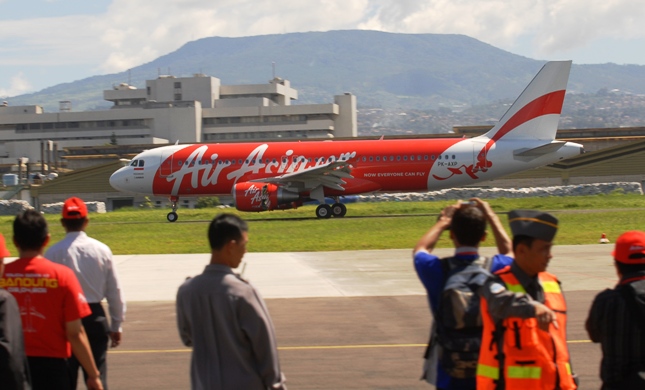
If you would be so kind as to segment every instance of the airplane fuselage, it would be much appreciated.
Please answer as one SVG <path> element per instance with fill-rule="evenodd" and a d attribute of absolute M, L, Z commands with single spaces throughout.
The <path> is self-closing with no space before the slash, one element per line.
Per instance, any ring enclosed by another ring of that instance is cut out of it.
<path fill-rule="evenodd" d="M 325 196 L 349 195 L 377 191 L 389 192 L 412 191 L 423 191 L 460 186 L 491 179 L 554 162 L 579 154 L 582 146 L 568 142 L 556 153 L 544 157 L 549 159 L 536 158 L 524 162 L 513 156 L 513 149 L 530 147 L 530 142 L 505 141 L 501 140 L 490 144 L 490 140 L 477 137 L 469 139 L 462 138 L 397 140 L 372 140 L 313 142 L 285 142 L 175 145 L 153 149 L 138 155 L 131 165 L 122 168 L 114 174 L 110 181 L 115 188 L 151 195 L 185 196 L 230 195 L 235 184 L 300 172 L 332 162 L 343 162 L 351 167 L 351 177 L 344 179 L 343 190 L 324 187 Z M 535 146 L 544 144 L 536 141 Z"/>

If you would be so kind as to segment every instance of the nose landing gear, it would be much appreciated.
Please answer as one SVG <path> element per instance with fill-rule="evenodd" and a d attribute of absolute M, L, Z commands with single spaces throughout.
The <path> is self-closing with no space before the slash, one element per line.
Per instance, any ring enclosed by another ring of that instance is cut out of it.
<path fill-rule="evenodd" d="M 167 214 L 167 219 L 169 222 L 173 222 L 177 221 L 178 217 L 178 215 L 176 212 L 178 205 L 177 205 L 179 198 L 174 196 L 170 198 L 172 208 L 171 212 Z"/>

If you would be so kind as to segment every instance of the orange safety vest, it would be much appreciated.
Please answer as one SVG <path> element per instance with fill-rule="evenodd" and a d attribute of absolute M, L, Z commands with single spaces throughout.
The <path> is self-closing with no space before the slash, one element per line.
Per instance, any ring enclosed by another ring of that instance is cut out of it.
<path fill-rule="evenodd" d="M 570 359 L 566 339 L 566 303 L 557 278 L 546 272 L 538 273 L 538 279 L 544 291 L 545 305 L 556 313 L 559 330 L 551 324 L 548 332 L 539 329 L 535 318 L 522 319 L 513 317 L 504 319 L 498 329 L 489 314 L 486 300 L 482 298 L 481 309 L 483 324 L 482 342 L 477 370 L 477 389 L 521 389 L 525 390 L 550 389 L 573 390 L 576 386 L 571 372 Z M 508 290 L 517 293 L 527 293 L 508 266 L 496 273 L 504 282 Z M 500 374 L 500 360 L 503 370 Z"/>

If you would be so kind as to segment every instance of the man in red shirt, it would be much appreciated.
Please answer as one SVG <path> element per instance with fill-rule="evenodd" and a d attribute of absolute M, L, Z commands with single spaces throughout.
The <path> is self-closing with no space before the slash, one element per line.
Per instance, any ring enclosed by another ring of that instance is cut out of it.
<path fill-rule="evenodd" d="M 13 224 L 14 235 L 13 240 L 19 252 L 19 259 L 6 265 L 4 275 L 0 280 L 0 286 L 13 294 L 19 305 L 25 342 L 25 350 L 28 360 L 32 381 L 33 390 L 46 389 L 66 390 L 75 388 L 77 384 L 72 384 L 68 376 L 67 361 L 72 351 L 89 375 L 87 382 L 88 389 L 102 389 L 99 372 L 94 362 L 86 335 L 81 323 L 81 318 L 91 313 L 81 287 L 72 270 L 62 265 L 53 263 L 42 256 L 43 250 L 50 238 L 46 221 L 40 213 L 34 210 L 28 210 L 17 214 Z"/>

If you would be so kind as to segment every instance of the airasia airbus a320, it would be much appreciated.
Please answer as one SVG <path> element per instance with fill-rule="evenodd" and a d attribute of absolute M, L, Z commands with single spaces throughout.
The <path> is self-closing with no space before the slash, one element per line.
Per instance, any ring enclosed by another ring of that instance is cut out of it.
<path fill-rule="evenodd" d="M 343 217 L 347 210 L 338 197 L 373 192 L 418 192 L 463 186 L 546 165 L 583 153 L 583 145 L 555 140 L 556 133 L 572 61 L 554 61 L 545 65 L 493 129 L 483 135 L 471 138 L 319 141 L 171 145 L 144 151 L 135 157 L 130 164 L 111 174 L 110 183 L 117 190 L 157 196 L 168 196 L 172 203 L 172 210 L 166 217 L 171 223 L 177 220 L 177 203 L 180 198 L 232 194 L 236 209 L 251 212 L 295 208 L 310 200 L 320 201 L 315 214 L 320 218 Z M 325 204 L 325 198 L 335 199 L 334 205 Z"/>

